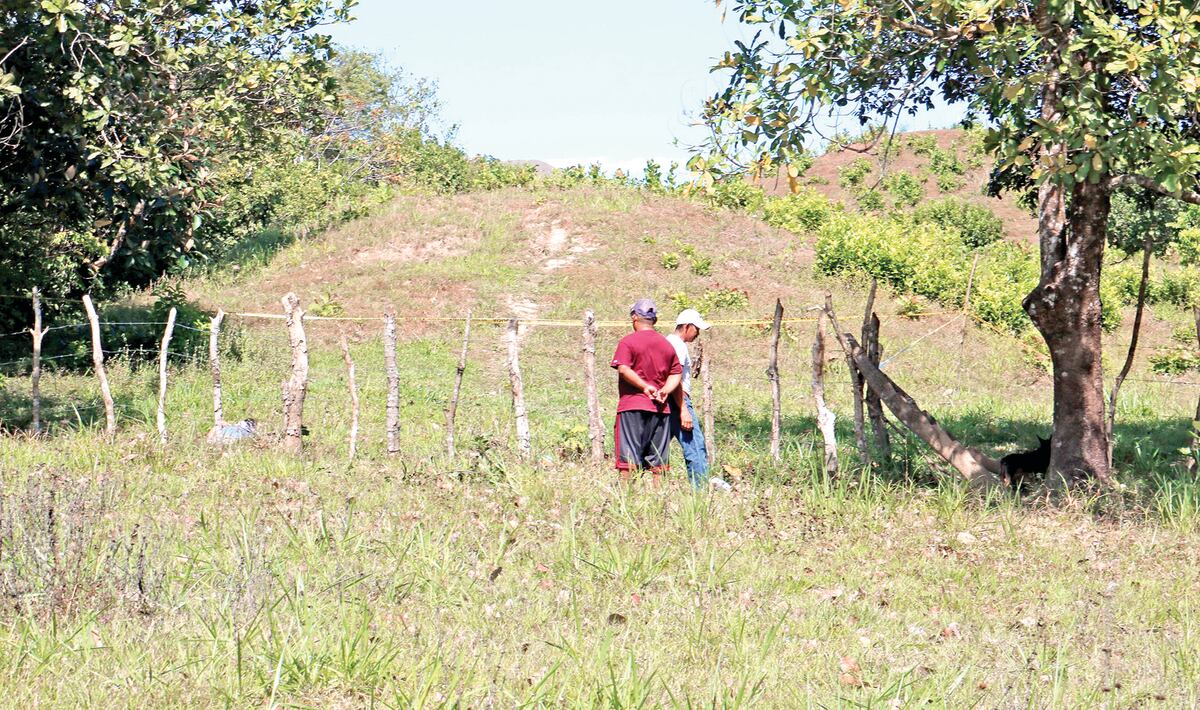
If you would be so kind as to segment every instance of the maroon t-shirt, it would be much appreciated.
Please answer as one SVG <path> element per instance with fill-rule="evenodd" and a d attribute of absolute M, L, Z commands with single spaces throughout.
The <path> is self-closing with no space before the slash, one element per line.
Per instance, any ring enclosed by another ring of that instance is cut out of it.
<path fill-rule="evenodd" d="M 674 348 L 666 338 L 655 330 L 634 331 L 620 340 L 610 364 L 614 369 L 621 365 L 627 365 L 648 384 L 658 388 L 664 386 L 669 376 L 682 373 L 682 367 Z M 617 412 L 630 411 L 646 411 L 665 413 L 670 411 L 668 403 L 656 403 L 618 375 L 619 402 Z"/>

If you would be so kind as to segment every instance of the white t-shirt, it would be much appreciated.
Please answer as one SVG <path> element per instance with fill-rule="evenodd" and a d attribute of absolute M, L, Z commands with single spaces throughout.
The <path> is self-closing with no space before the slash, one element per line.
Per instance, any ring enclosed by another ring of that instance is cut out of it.
<path fill-rule="evenodd" d="M 668 340 L 674 348 L 682 368 L 682 372 L 681 387 L 684 394 L 690 396 L 690 385 L 692 370 L 692 361 L 687 344 L 676 333 L 672 332 L 666 336 Z"/>

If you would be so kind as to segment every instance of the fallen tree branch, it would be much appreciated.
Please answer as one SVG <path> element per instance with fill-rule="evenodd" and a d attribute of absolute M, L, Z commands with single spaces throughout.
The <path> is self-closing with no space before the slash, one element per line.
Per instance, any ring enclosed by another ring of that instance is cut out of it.
<path fill-rule="evenodd" d="M 988 487 L 1000 485 L 1001 466 L 999 462 L 959 442 L 937 423 L 934 417 L 921 409 L 913 398 L 905 392 L 873 363 L 867 353 L 856 341 L 852 335 L 843 331 L 840 327 L 833 309 L 831 297 L 826 297 L 825 311 L 832 323 L 839 343 L 849 358 L 859 369 L 863 377 L 897 419 L 924 441 L 940 456 L 958 470 L 970 484 Z"/>

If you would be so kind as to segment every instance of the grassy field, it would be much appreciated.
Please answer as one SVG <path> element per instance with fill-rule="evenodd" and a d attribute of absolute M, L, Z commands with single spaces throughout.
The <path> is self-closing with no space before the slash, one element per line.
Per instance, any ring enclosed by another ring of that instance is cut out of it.
<path fill-rule="evenodd" d="M 620 485 L 613 470 L 585 463 L 586 418 L 577 328 L 532 327 L 522 351 L 534 439 L 532 461 L 515 457 L 500 328 L 477 325 L 459 418 L 459 457 L 445 458 L 441 428 L 459 341 L 459 323 L 430 320 L 463 313 L 578 319 L 585 307 L 615 321 L 634 295 L 668 296 L 733 286 L 747 291 L 749 302 L 715 317 L 762 317 L 777 296 L 797 318 L 829 289 L 846 321 L 861 316 L 862 289 L 813 276 L 810 245 L 751 219 L 630 191 L 581 189 L 567 192 L 509 191 L 434 200 L 406 198 L 320 238 L 265 248 L 258 259 L 184 284 L 197 304 L 234 310 L 274 310 L 287 289 L 331 312 L 374 316 L 390 303 L 401 312 L 402 453 L 388 458 L 383 449 L 385 385 L 378 322 L 311 322 L 312 366 L 304 457 L 295 460 L 278 451 L 279 389 L 290 362 L 281 323 L 230 317 L 224 372 L 226 417 L 258 417 L 265 433 L 253 443 L 218 452 L 203 444 L 212 410 L 205 364 L 180 358 L 172 374 L 165 448 L 154 431 L 156 372 L 118 360 L 111 371 L 122 427 L 111 443 L 98 430 L 94 380 L 63 371 L 43 383 L 55 422 L 51 437 L 0 437 L 0 690 L 11 707 L 423 707 L 458 706 L 1183 707 L 1200 705 L 1200 630 L 1196 618 L 1200 489 L 1178 471 L 1197 391 L 1156 381 L 1141 364 L 1122 395 L 1116 457 L 1123 490 L 1056 501 L 974 498 L 923 447 L 901 438 L 894 469 L 862 472 L 853 465 L 845 365 L 831 361 L 829 385 L 847 471 L 834 481 L 821 474 L 808 379 L 811 322 L 791 325 L 783 342 L 785 455 L 778 465 L 767 456 L 766 332 L 756 327 L 718 327 L 711 333 L 720 467 L 736 486 L 731 494 L 693 495 L 679 479 Z M 1026 447 L 1049 429 L 1049 382 L 1013 339 L 971 329 L 965 343 L 952 315 L 900 319 L 896 300 L 880 295 L 888 370 L 955 434 L 996 454 Z M 360 458 L 348 464 L 348 398 L 337 337 L 351 335 L 364 407 Z M 661 267 L 658 256 L 679 241 L 714 259 L 712 275 Z M 27 379 L 0 379 L 4 421 L 19 425 L 27 415 Z M 1163 311 L 1149 323 L 1151 348 L 1188 316 Z M 622 331 L 605 328 L 598 349 L 603 362 Z M 606 423 L 612 415 L 611 374 L 601 389 Z M 1117 333 L 1105 348 L 1117 363 L 1127 335 Z"/>

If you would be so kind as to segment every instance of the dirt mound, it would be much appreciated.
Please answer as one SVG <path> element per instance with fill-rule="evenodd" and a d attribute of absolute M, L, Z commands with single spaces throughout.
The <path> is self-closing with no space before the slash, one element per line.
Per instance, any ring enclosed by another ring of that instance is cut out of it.
<path fill-rule="evenodd" d="M 1016 195 L 1008 194 L 998 198 L 986 196 L 986 190 L 991 164 L 986 158 L 975 165 L 968 164 L 959 186 L 949 191 L 941 191 L 929 167 L 931 159 L 914 151 L 914 143 L 931 136 L 940 150 L 955 152 L 961 161 L 967 161 L 972 135 L 957 128 L 899 133 L 892 138 L 892 154 L 886 165 L 886 173 L 904 172 L 922 179 L 926 200 L 947 196 L 953 196 L 987 207 L 1002 220 L 1007 237 L 1013 241 L 1036 245 L 1036 219 L 1017 203 Z M 818 157 L 800 180 L 801 184 L 851 208 L 856 204 L 851 191 L 838 184 L 842 171 L 854 161 L 866 157 L 873 165 L 873 172 L 865 178 L 867 186 L 874 185 L 881 177 L 881 157 L 888 139 L 885 135 L 876 145 L 855 144 Z M 776 176 L 762 183 L 769 194 L 783 195 L 789 192 L 788 180 Z"/>

